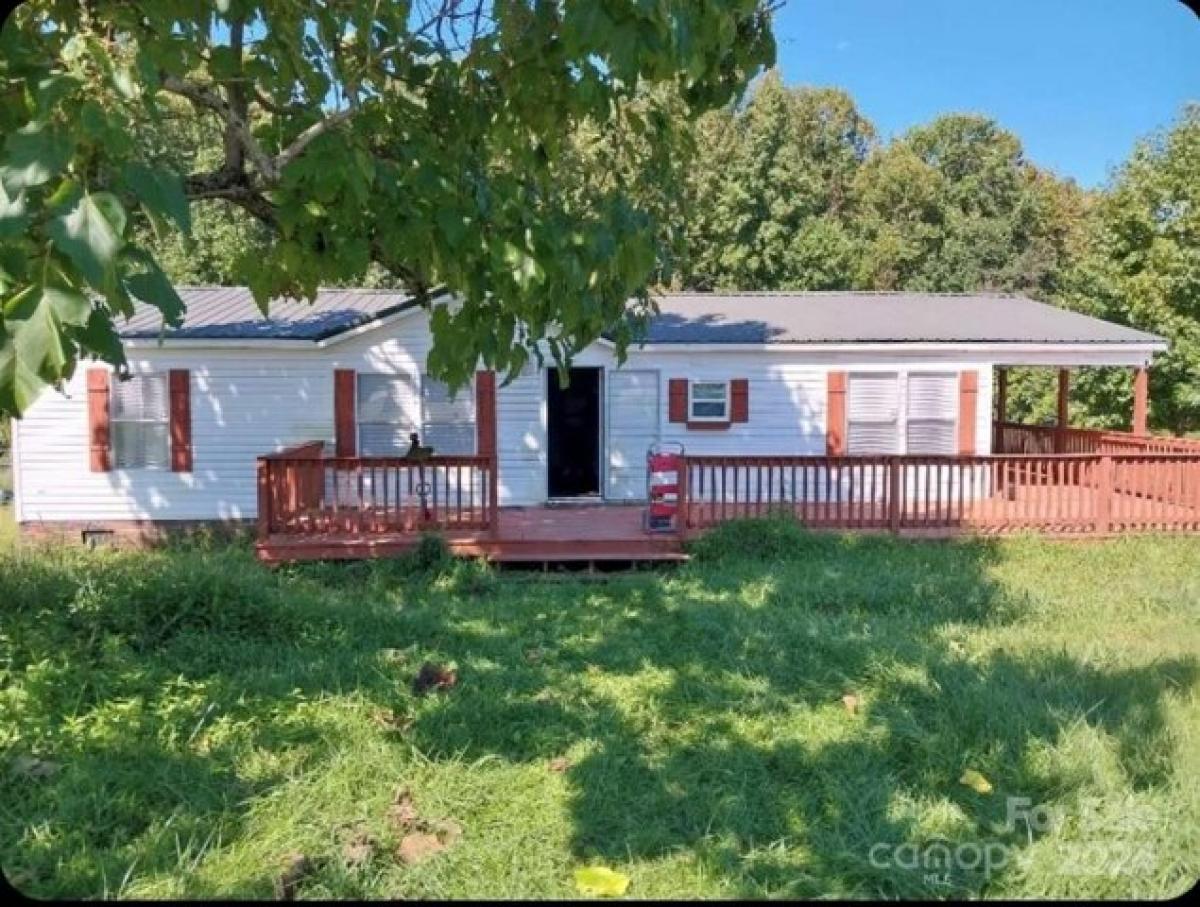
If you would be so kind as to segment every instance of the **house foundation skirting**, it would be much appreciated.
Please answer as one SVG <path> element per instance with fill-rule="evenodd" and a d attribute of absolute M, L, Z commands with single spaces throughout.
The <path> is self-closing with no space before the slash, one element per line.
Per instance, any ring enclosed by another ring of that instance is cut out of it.
<path fill-rule="evenodd" d="M 24 538 L 34 541 L 87 545 L 114 544 L 131 547 L 150 547 L 198 533 L 204 533 L 230 538 L 248 533 L 254 529 L 254 519 L 182 519 L 178 520 L 130 520 L 24 521 L 19 524 L 19 531 Z"/>

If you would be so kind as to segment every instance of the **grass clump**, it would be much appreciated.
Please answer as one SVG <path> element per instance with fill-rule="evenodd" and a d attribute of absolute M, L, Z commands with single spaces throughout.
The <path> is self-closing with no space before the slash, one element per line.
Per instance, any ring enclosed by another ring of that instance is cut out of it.
<path fill-rule="evenodd" d="M 691 542 L 690 552 L 699 562 L 711 564 L 733 561 L 748 561 L 757 562 L 799 557 L 820 541 L 794 517 L 783 514 L 773 514 L 761 517 L 722 523 Z"/>

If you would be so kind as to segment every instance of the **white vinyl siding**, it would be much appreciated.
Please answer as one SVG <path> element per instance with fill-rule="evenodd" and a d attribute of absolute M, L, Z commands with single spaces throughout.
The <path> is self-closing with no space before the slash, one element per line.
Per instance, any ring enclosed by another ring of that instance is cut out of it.
<path fill-rule="evenodd" d="M 166 374 L 141 374 L 121 381 L 114 375 L 111 381 L 111 411 L 110 420 L 114 464 L 117 469 L 166 469 L 169 464 L 169 416 Z"/>
<path fill-rule="evenodd" d="M 422 445 L 432 447 L 436 455 L 470 455 L 476 452 L 475 402 L 473 384 L 469 383 L 452 396 L 447 385 L 426 375 L 422 379 L 423 429 L 421 440 Z"/>
<path fill-rule="evenodd" d="M 848 381 L 848 438 L 847 453 L 853 456 L 896 454 L 900 452 L 899 415 L 899 375 L 895 373 L 850 373 Z"/>
<path fill-rule="evenodd" d="M 932 372 L 926 373 L 910 372 L 907 379 L 906 454 L 955 455 L 957 449 L 958 374 L 950 372 Z"/>
<path fill-rule="evenodd" d="M 646 369 L 636 370 L 612 369 L 606 375 L 607 400 L 608 486 L 607 498 L 618 500 L 639 500 L 645 498 L 646 488 L 645 458 L 648 448 L 659 439 L 659 391 L 660 377 L 658 371 Z"/>
<path fill-rule="evenodd" d="M 358 449 L 361 456 L 399 456 L 404 454 L 410 446 L 410 434 L 419 429 L 414 415 L 415 390 L 410 376 L 358 373 L 357 378 L 357 407 Z"/>

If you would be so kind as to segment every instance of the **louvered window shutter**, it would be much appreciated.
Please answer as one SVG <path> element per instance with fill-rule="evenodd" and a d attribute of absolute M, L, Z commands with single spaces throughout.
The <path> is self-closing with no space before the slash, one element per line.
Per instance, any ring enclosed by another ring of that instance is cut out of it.
<path fill-rule="evenodd" d="M 335 452 L 338 457 L 352 457 L 356 455 L 358 447 L 356 419 L 356 374 L 354 370 L 344 369 L 335 369 L 334 374 L 334 406 Z"/>
<path fill-rule="evenodd" d="M 188 370 L 176 369 L 169 372 L 170 436 L 170 448 L 171 470 L 179 472 L 190 472 L 193 467 L 190 374 Z"/>
<path fill-rule="evenodd" d="M 90 462 L 90 469 L 94 472 L 105 472 L 111 469 L 110 387 L 109 370 L 102 368 L 89 368 L 87 374 Z"/>
<path fill-rule="evenodd" d="M 939 373 L 909 373 L 907 384 L 906 452 L 910 454 L 953 455 L 957 449 L 958 373 Z"/>
<path fill-rule="evenodd" d="M 749 379 L 735 379 L 730 382 L 730 422 L 735 423 L 745 423 L 749 421 Z"/>
<path fill-rule="evenodd" d="M 848 416 L 847 453 L 851 455 L 886 455 L 899 453 L 899 408 L 898 375 L 894 373 L 854 373 L 849 376 L 847 410 Z"/>
<path fill-rule="evenodd" d="M 669 406 L 668 421 L 672 423 L 686 423 L 688 419 L 688 379 L 669 379 L 669 396 L 668 400 Z"/>

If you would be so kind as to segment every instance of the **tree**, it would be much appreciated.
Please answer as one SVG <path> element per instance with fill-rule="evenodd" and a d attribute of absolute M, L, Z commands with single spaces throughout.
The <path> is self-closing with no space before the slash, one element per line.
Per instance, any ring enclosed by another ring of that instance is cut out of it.
<path fill-rule="evenodd" d="M 916 128 L 872 156 L 860 174 L 855 194 L 859 207 L 855 220 L 865 245 L 859 283 L 870 288 L 945 291 L 1009 290 L 1047 297 L 1057 290 L 1056 282 L 1067 262 L 1078 225 L 1067 213 L 1083 204 L 1078 189 L 1033 166 L 1025 159 L 1019 140 L 988 118 L 972 115 L 948 115 Z"/>
<path fill-rule="evenodd" d="M 179 321 L 183 304 L 144 240 L 143 223 L 161 235 L 192 232 L 192 202 L 208 199 L 235 206 L 267 231 L 249 283 L 260 305 L 279 295 L 313 297 L 318 284 L 352 279 L 376 263 L 420 295 L 435 285 L 447 285 L 464 299 L 461 308 L 433 307 L 429 371 L 455 385 L 464 382 L 479 361 L 513 375 L 544 342 L 560 364 L 611 328 L 621 348 L 632 335 L 625 302 L 635 296 L 634 317 L 650 309 L 645 287 L 661 256 L 660 231 L 626 191 L 619 172 L 580 197 L 559 190 L 572 135 L 583 126 L 669 148 L 675 117 L 638 117 L 634 102 L 654 87 L 672 86 L 687 118 L 729 102 L 774 54 L 767 0 L 634 2 L 630 0 L 416 0 L 409 2 L 250 0 L 127 2 L 37 0 L 18 6 L 0 31 L 0 126 L 6 137 L 0 156 L 0 411 L 21 413 L 44 386 L 67 379 L 82 355 L 124 362 L 112 325 L 139 300 L 159 308 L 168 325 Z M 221 134 L 220 158 L 182 169 L 140 142 L 143 122 L 160 117 L 169 97 L 180 98 Z"/>
<path fill-rule="evenodd" d="M 760 81 L 746 107 L 739 111 L 726 110 L 707 115 L 697 127 L 697 156 L 690 173 L 687 272 L 682 283 L 703 288 L 718 286 L 745 289 L 807 288 L 814 289 L 849 287 L 855 268 L 857 247 L 846 220 L 850 207 L 848 197 L 857 171 L 874 140 L 874 131 L 845 92 L 829 88 L 787 88 L 773 71 Z"/>
<path fill-rule="evenodd" d="M 1140 142 L 1095 206 L 1087 237 L 1087 246 L 1062 296 L 1065 305 L 1166 337 L 1170 350 L 1156 358 L 1151 375 L 1151 425 L 1179 433 L 1200 431 L 1200 104 L 1187 106 L 1172 126 Z M 1083 416 L 1093 424 L 1125 426 L 1133 403 L 1130 376 L 1108 369 L 1081 374 L 1075 395 Z"/>

